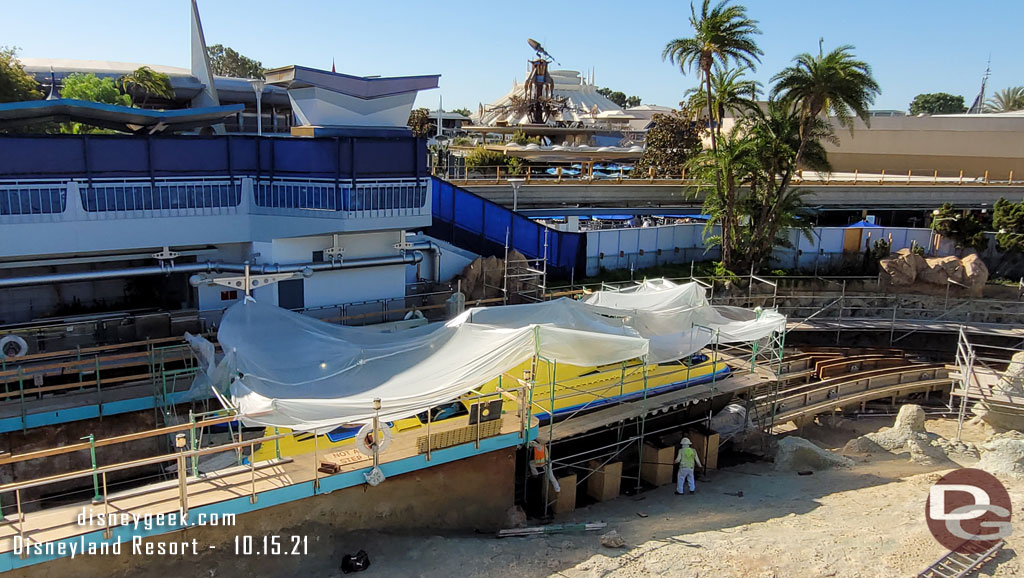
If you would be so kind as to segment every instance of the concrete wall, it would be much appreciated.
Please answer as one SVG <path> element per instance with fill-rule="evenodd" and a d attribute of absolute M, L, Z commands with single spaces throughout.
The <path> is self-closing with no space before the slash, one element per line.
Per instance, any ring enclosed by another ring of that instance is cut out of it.
<path fill-rule="evenodd" d="M 839 145 L 825 144 L 833 170 L 843 172 L 879 173 L 882 169 L 891 174 L 905 174 L 911 169 L 915 174 L 930 175 L 938 169 L 940 176 L 958 176 L 963 169 L 965 177 L 982 177 L 987 169 L 992 180 L 1007 180 L 1011 169 L 1019 180 L 1024 173 L 1024 116 L 1000 115 L 950 115 L 952 116 L 896 117 L 872 118 L 870 128 L 857 120 L 853 132 L 836 126 L 836 133 L 840 140 Z"/>
<path fill-rule="evenodd" d="M 493 531 L 501 526 L 506 511 L 514 502 L 515 449 L 508 448 L 389 478 L 377 487 L 353 487 L 240 515 L 234 527 L 196 527 L 146 540 L 165 543 L 196 539 L 203 548 L 198 556 L 133 556 L 129 551 L 117 556 L 80 556 L 73 559 L 65 558 L 12 571 L 8 576 L 42 578 L 72 576 L 86 577 L 135 576 L 323 576 L 325 567 L 337 568 L 342 555 L 363 548 L 369 551 L 372 564 L 375 553 L 369 531 L 379 530 L 398 532 L 452 530 Z M 235 556 L 233 546 L 235 537 L 247 535 L 260 542 L 265 535 L 308 536 L 308 554 L 301 556 Z M 460 560 L 451 560 L 453 574 L 457 574 Z"/>
<path fill-rule="evenodd" d="M 840 126 L 836 119 L 831 119 L 839 144 L 824 143 L 833 171 L 840 172 L 880 173 L 884 169 L 887 174 L 906 175 L 908 170 L 919 176 L 932 176 L 937 169 L 939 176 L 955 177 L 963 169 L 965 178 L 983 177 L 987 169 L 991 180 L 1007 180 L 1012 169 L 1017 181 L 1024 175 L 1024 115 L 957 115 L 878 117 L 870 119 L 870 128 L 859 120 L 855 121 L 853 132 Z M 726 118 L 722 127 L 728 131 L 734 124 L 734 119 Z"/>
<path fill-rule="evenodd" d="M 305 307 L 313 307 L 405 296 L 406 265 L 391 265 L 361 269 L 316 272 L 312 277 L 303 280 L 304 302 Z M 321 251 L 333 245 L 333 235 L 317 235 L 305 237 L 274 239 L 268 242 L 259 242 L 226 247 L 224 260 L 230 255 L 235 260 L 247 258 L 258 253 L 255 262 L 270 264 L 291 264 L 312 262 L 314 251 Z M 397 255 L 393 245 L 402 239 L 402 231 L 386 231 L 381 232 L 338 235 L 339 243 L 345 250 L 345 259 Z M 221 301 L 221 292 L 227 289 L 217 286 L 201 286 L 198 290 L 200 311 L 210 312 L 222 310 L 238 300 Z M 277 305 L 278 294 L 276 284 L 253 291 L 254 298 Z M 240 291 L 238 299 L 245 295 Z"/>

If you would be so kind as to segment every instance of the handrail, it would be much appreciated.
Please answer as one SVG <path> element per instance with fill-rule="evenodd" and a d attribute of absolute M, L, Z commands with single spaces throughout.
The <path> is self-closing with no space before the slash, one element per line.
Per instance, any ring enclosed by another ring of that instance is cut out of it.
<path fill-rule="evenodd" d="M 100 447 L 155 437 L 192 429 L 217 425 L 234 421 L 240 418 L 235 415 L 203 420 L 194 424 L 186 423 L 107 438 L 97 439 L 93 444 L 87 443 L 78 443 L 21 454 L 0 454 L 0 465 L 4 465 L 81 451 L 88 450 L 92 447 Z"/>
<path fill-rule="evenodd" d="M 687 178 L 685 173 L 657 175 L 634 170 L 610 169 L 610 173 L 600 168 L 593 173 L 585 166 L 580 169 L 549 163 L 533 163 L 511 171 L 507 165 L 489 165 L 462 168 L 454 174 L 450 171 L 438 171 L 431 169 L 431 174 L 455 184 L 506 185 L 510 179 L 522 179 L 526 184 L 537 183 L 541 184 L 578 185 L 604 184 L 611 185 L 632 184 L 705 186 L 709 184 L 699 179 Z M 965 184 L 981 186 L 1019 187 L 1024 185 L 1021 179 L 1014 180 L 1012 171 L 1007 172 L 1006 179 L 992 178 L 993 172 L 987 170 L 974 177 L 966 175 L 962 169 L 957 176 L 942 177 L 938 175 L 938 170 L 920 171 L 916 176 L 914 170 L 900 171 L 862 172 L 856 169 L 848 172 L 831 172 L 801 171 L 794 179 L 794 184 L 821 186 L 856 186 L 866 188 L 897 185 L 908 186 L 961 187 Z M 611 159 L 603 163 L 628 165 L 636 161 Z M 556 170 L 553 175 L 546 172 L 552 169 Z M 571 170 L 579 170 L 575 175 Z"/>

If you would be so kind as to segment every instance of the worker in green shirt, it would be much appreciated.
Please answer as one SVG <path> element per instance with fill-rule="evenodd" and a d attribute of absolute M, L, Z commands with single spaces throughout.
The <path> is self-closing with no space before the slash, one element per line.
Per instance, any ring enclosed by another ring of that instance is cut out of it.
<path fill-rule="evenodd" d="M 685 484 L 688 479 L 690 492 L 695 494 L 694 466 L 702 466 L 695 450 L 691 449 L 691 441 L 685 437 L 680 441 L 680 448 L 675 461 L 679 465 L 676 494 L 681 495 L 685 495 Z"/>

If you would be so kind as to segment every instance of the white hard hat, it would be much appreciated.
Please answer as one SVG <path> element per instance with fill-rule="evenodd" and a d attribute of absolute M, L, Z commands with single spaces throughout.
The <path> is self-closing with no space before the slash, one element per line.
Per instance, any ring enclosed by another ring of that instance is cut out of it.
<path fill-rule="evenodd" d="M 691 445 L 691 441 L 687 438 L 685 437 L 680 441 L 680 445 L 688 446 Z"/>

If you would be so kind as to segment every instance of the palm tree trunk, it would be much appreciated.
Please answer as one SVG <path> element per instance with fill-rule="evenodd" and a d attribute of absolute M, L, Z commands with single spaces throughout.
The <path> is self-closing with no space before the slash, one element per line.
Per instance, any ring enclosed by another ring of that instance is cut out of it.
<path fill-rule="evenodd" d="M 717 163 L 717 132 L 721 129 L 716 122 L 710 129 L 711 146 L 716 160 L 715 174 L 716 178 L 716 186 L 719 197 L 725 199 L 724 214 L 721 220 L 722 231 L 721 238 L 721 260 L 724 266 L 728 269 L 731 262 L 731 250 L 733 241 L 731 234 L 731 223 L 733 216 L 733 204 L 731 196 L 723 190 L 722 175 Z M 703 68 L 706 90 L 709 126 L 714 122 L 712 96 L 711 73 L 710 66 Z"/>

